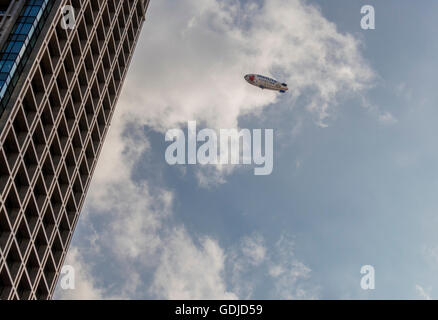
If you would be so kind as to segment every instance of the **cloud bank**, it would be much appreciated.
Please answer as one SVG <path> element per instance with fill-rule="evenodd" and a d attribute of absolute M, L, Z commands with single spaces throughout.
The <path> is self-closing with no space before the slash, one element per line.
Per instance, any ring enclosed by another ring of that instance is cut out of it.
<path fill-rule="evenodd" d="M 241 243 L 231 248 L 221 247 L 220 240 L 209 236 L 190 234 L 182 223 L 173 221 L 174 194 L 164 186 L 151 186 L 148 181 L 133 181 L 134 167 L 145 153 L 152 152 L 144 131 L 144 125 L 161 132 L 174 127 L 183 126 L 190 120 L 196 120 L 214 128 L 237 128 L 239 117 L 246 114 L 262 114 L 264 108 L 276 103 L 286 103 L 293 107 L 298 98 L 305 101 L 305 105 L 320 126 L 325 126 L 339 99 L 352 94 L 360 93 L 371 85 L 374 74 L 361 57 L 359 43 L 351 35 L 338 33 L 335 25 L 324 18 L 316 7 L 299 0 L 267 0 L 261 3 L 256 1 L 208 0 L 178 0 L 151 1 L 147 21 L 109 133 L 95 174 L 78 228 L 82 237 L 73 243 L 67 262 L 76 265 L 79 282 L 74 292 L 57 291 L 57 298 L 101 298 L 228 299 L 253 297 L 256 283 L 262 279 L 272 281 L 271 294 L 273 298 L 313 298 L 316 291 L 301 284 L 310 277 L 311 270 L 294 256 L 292 243 L 282 241 L 274 245 L 265 244 L 263 237 L 243 234 Z M 291 89 L 291 95 L 279 97 L 275 93 L 263 91 L 246 84 L 242 77 L 247 73 L 258 73 L 284 80 Z"/>

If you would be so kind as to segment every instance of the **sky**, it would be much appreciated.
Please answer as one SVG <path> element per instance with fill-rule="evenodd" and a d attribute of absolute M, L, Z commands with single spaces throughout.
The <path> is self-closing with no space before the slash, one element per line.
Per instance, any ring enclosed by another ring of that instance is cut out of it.
<path fill-rule="evenodd" d="M 65 263 L 75 269 L 75 290 L 64 290 L 58 284 L 55 299 L 432 299 L 438 297 L 438 235 L 435 230 L 438 222 L 438 170 L 438 153 L 435 143 L 438 132 L 438 92 L 435 88 L 438 46 L 436 39 L 438 2 L 425 0 L 420 7 L 410 0 L 365 1 L 353 0 L 179 0 L 152 0 L 138 45 Z M 186 129 L 188 121 L 197 121 L 199 128 L 224 129 L 274 129 L 274 168 L 271 175 L 255 177 L 252 166 L 179 165 L 170 166 L 165 160 L 167 130 L 177 128 Z M 288 83 L 290 92 L 281 94 L 249 86 L 242 77 L 249 73 L 263 74 Z M 375 30 L 363 30 L 360 24 L 363 5 L 374 5 L 376 19 Z M 375 290 L 361 289 L 361 269 L 366 264 L 375 269 Z"/>

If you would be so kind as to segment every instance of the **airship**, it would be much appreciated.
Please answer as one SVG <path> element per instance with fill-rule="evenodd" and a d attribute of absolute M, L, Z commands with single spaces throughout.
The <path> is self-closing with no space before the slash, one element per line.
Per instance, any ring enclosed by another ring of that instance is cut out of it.
<path fill-rule="evenodd" d="M 279 92 L 284 93 L 288 91 L 288 87 L 286 83 L 281 83 L 278 81 L 261 75 L 253 74 L 249 74 L 244 77 L 244 78 L 247 82 L 253 85 L 262 89 L 274 90 Z"/>

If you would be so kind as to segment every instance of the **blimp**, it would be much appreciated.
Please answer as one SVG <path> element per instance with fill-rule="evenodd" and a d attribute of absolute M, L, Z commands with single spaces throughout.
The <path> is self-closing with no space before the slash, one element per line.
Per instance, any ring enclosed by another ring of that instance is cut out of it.
<path fill-rule="evenodd" d="M 245 75 L 244 79 L 249 83 L 253 85 L 262 89 L 265 89 L 277 91 L 284 93 L 288 91 L 288 87 L 286 83 L 282 83 L 278 81 L 268 77 L 260 75 L 254 74 L 247 74 L 249 75 Z"/>

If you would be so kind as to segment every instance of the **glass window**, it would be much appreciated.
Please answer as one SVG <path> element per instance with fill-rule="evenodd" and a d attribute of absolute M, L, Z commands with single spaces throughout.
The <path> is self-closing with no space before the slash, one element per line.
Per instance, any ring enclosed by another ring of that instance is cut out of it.
<path fill-rule="evenodd" d="M 26 0 L 21 12 L 5 44 L 0 51 L 0 116 L 3 111 L 7 103 L 10 96 L 15 86 L 19 76 L 23 69 L 23 67 L 29 57 L 29 49 L 35 45 L 36 39 L 33 33 L 39 34 L 42 28 L 41 26 L 48 15 L 46 11 L 50 11 L 55 0 Z M 11 82 L 12 77 L 15 80 Z"/>

